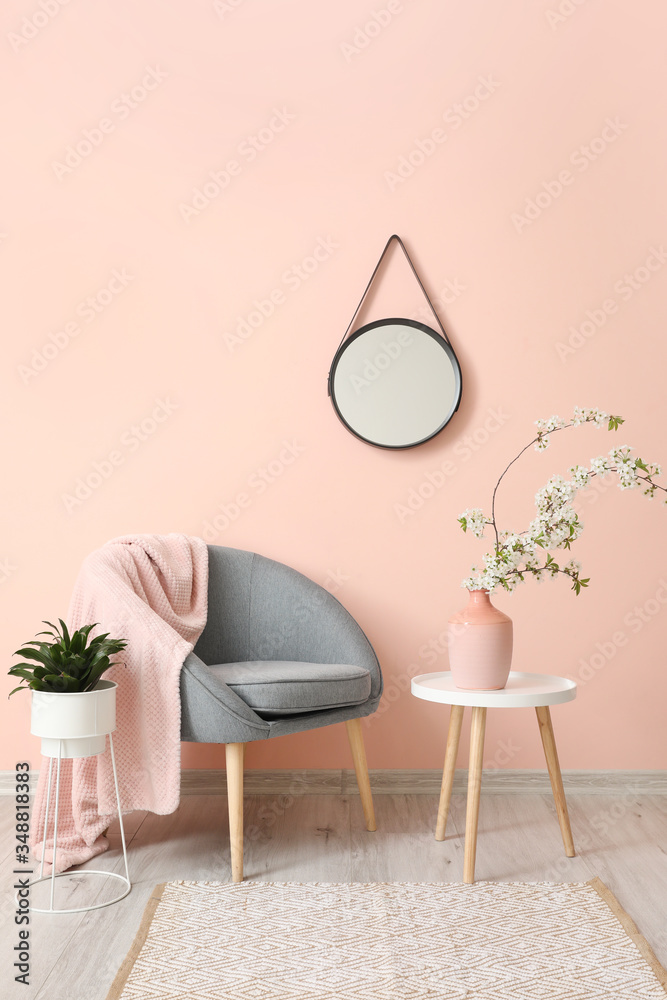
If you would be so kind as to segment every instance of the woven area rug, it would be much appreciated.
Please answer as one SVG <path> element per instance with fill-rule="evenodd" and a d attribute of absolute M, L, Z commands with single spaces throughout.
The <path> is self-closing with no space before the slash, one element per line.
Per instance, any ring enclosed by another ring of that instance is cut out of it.
<path fill-rule="evenodd" d="M 476 1000 L 666 1000 L 667 976 L 638 930 L 600 879 L 585 883 L 477 883 L 473 885 L 418 883 L 341 884 L 172 882 L 155 887 L 137 936 L 106 1000 L 375 1000 L 420 1000 L 424 998 Z"/>

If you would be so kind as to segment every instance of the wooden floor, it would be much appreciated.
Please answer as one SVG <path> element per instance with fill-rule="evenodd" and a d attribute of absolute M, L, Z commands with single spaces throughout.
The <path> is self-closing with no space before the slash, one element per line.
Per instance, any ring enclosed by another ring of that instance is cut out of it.
<path fill-rule="evenodd" d="M 33 914 L 31 926 L 31 987 L 13 984 L 11 949 L 18 940 L 13 920 L 11 834 L 14 801 L 8 797 L 0 799 L 0 833 L 3 899 L 0 933 L 1 943 L 0 995 L 38 1000 L 103 1000 L 118 968 L 132 942 L 149 894 L 156 883 L 176 879 L 229 881 L 230 864 L 225 796 L 185 796 L 177 813 L 167 816 L 139 813 L 125 817 L 132 890 L 124 901 L 94 912 L 61 915 Z M 553 801 L 545 795 L 482 795 L 476 869 L 477 880 L 534 881 L 584 881 L 599 875 L 637 923 L 663 964 L 667 966 L 667 796 L 574 795 L 568 799 L 577 857 L 565 859 Z M 453 797 L 446 840 L 439 844 L 434 838 L 438 798 L 428 795 L 376 795 L 377 833 L 365 831 L 359 796 L 303 795 L 292 800 L 266 795 L 245 798 L 245 878 L 278 881 L 462 881 L 465 799 L 458 794 Z M 104 891 L 74 876 L 62 880 L 70 907 L 102 900 Z M 93 860 L 89 867 L 121 871 L 120 839 L 117 822 L 110 832 L 112 852 Z M 32 900 L 38 905 L 36 888 Z"/>

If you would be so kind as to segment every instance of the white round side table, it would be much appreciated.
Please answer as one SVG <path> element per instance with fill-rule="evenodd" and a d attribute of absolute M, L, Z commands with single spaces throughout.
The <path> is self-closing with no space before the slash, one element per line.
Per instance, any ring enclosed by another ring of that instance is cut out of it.
<path fill-rule="evenodd" d="M 466 706 L 472 708 L 464 858 L 464 883 L 474 883 L 476 848 L 485 728 L 487 708 L 535 707 L 566 855 L 574 858 L 575 853 L 549 706 L 570 701 L 576 697 L 576 684 L 565 677 L 511 671 L 505 688 L 499 690 L 477 691 L 458 689 L 454 683 L 450 671 L 419 675 L 412 679 L 411 690 L 414 696 L 425 700 L 451 705 L 451 711 L 436 828 L 436 840 L 444 841 L 464 710 Z"/>

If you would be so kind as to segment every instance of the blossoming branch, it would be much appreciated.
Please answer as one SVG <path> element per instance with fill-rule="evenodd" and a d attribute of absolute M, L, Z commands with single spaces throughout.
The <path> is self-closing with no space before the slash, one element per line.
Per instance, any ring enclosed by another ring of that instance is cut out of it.
<path fill-rule="evenodd" d="M 537 451 L 544 451 L 550 443 L 550 434 L 589 423 L 600 429 L 606 426 L 609 431 L 616 431 L 624 421 L 622 417 L 610 415 L 601 410 L 576 407 L 572 418 L 567 421 L 553 415 L 549 420 L 536 420 L 537 436 L 527 444 L 509 464 L 499 478 L 493 492 L 490 518 L 479 508 L 466 509 L 458 519 L 464 532 L 469 529 L 477 538 L 482 538 L 486 527 L 490 525 L 495 533 L 494 551 L 484 555 L 484 568 L 472 567 L 473 574 L 462 582 L 462 587 L 471 590 L 485 590 L 491 593 L 499 586 L 511 592 L 530 575 L 539 580 L 554 579 L 559 573 L 569 577 L 577 595 L 588 585 L 590 578 L 583 578 L 581 564 L 573 558 L 561 567 L 549 550 L 570 549 L 572 544 L 581 534 L 584 527 L 571 503 L 578 492 L 586 487 L 594 476 L 617 475 L 619 489 L 641 489 L 650 500 L 658 490 L 667 493 L 667 488 L 653 480 L 663 472 L 658 464 L 644 462 L 628 445 L 610 449 L 609 453 L 592 459 L 589 467 L 578 465 L 569 468 L 570 480 L 560 476 L 553 476 L 535 496 L 536 515 L 526 531 L 517 533 L 498 529 L 495 508 L 496 495 L 501 482 L 514 463 L 533 445 Z"/>

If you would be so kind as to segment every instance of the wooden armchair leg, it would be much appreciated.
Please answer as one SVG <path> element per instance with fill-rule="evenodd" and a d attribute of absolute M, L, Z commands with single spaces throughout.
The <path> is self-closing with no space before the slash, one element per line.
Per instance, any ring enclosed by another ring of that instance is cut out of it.
<path fill-rule="evenodd" d="M 228 743 L 226 747 L 226 764 L 231 856 L 232 874 L 233 882 L 243 882 L 243 791 L 244 743 Z"/>
<path fill-rule="evenodd" d="M 363 737 L 360 718 L 346 721 L 347 731 L 353 758 L 356 777 L 361 799 L 367 830 L 372 832 L 376 830 L 376 823 Z"/>

